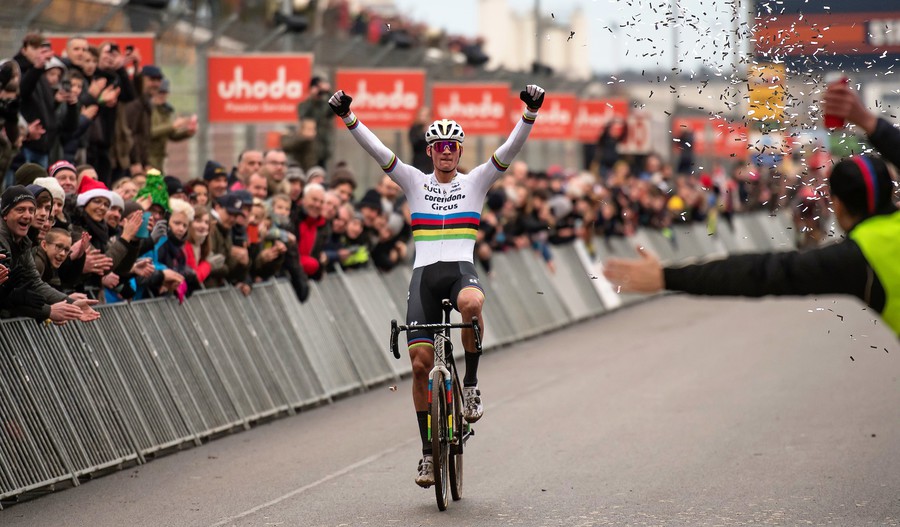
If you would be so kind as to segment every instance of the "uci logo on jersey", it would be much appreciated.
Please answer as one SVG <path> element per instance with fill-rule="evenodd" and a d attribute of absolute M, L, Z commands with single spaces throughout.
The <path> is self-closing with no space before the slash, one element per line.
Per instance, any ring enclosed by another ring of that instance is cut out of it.
<path fill-rule="evenodd" d="M 469 281 L 469 282 L 474 284 L 478 284 L 478 280 L 474 278 L 470 278 Z"/>

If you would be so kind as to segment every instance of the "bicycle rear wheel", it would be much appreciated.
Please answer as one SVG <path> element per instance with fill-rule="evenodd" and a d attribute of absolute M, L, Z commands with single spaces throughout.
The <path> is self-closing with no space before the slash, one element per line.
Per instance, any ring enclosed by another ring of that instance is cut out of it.
<path fill-rule="evenodd" d="M 451 411 L 453 418 L 453 435 L 455 443 L 451 448 L 451 452 L 449 456 L 449 483 L 452 500 L 457 501 L 462 498 L 463 486 L 463 453 L 465 433 L 467 424 L 464 422 L 462 410 L 462 399 L 461 384 L 454 374 L 453 391 L 453 403 Z"/>
<path fill-rule="evenodd" d="M 449 454 L 447 412 L 447 397 L 443 374 L 437 370 L 431 377 L 432 393 L 430 416 L 432 451 L 435 482 L 435 494 L 438 507 L 440 511 L 445 511 L 450 501 L 449 490 Z"/>

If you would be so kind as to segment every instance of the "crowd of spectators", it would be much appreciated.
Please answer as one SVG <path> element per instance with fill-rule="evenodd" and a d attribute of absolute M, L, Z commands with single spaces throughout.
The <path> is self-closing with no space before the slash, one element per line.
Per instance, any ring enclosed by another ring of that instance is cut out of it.
<path fill-rule="evenodd" d="M 352 11 L 349 0 L 329 0 L 323 15 L 324 33 L 330 35 L 345 36 L 349 38 L 360 38 L 373 45 L 390 45 L 401 49 L 414 48 L 426 48 L 425 59 L 437 62 L 449 62 L 462 66 L 477 68 L 485 65 L 490 60 L 483 50 L 484 42 L 482 38 L 450 34 L 413 19 L 391 6 L 363 6 L 357 11 Z"/>
<path fill-rule="evenodd" d="M 255 283 L 279 277 L 289 280 L 301 301 L 309 294 L 308 280 L 318 280 L 330 273 L 366 268 L 388 271 L 412 260 L 410 213 L 398 186 L 386 175 L 372 188 L 358 188 L 356 173 L 333 150 L 333 121 L 325 102 L 331 87 L 324 79 L 313 78 L 310 97 L 297 107 L 303 137 L 285 139 L 283 149 L 243 151 L 236 160 L 208 161 L 201 177 L 163 173 L 167 142 L 190 138 L 197 129 L 196 117 L 178 117 L 166 99 L 170 85 L 158 66 L 142 65 L 133 50 L 121 50 L 112 42 L 94 48 L 81 38 L 70 39 L 63 57 L 54 56 L 41 34 L 28 34 L 19 53 L 0 67 L 4 192 L 0 205 L 5 213 L 0 231 L 7 265 L 0 267 L 0 308 L 6 316 L 27 313 L 44 318 L 48 311 L 22 289 L 34 276 L 73 302 L 85 298 L 109 303 L 166 295 L 184 298 L 200 288 L 230 285 L 249 295 Z M 516 161 L 488 194 L 474 256 L 489 273 L 493 253 L 516 249 L 537 250 L 553 269 L 552 246 L 583 239 L 590 251 L 598 240 L 631 235 L 640 227 L 661 229 L 677 244 L 676 223 L 705 221 L 711 231 L 741 210 L 789 208 L 800 211 L 803 231 L 826 219 L 824 173 L 829 157 L 820 151 L 807 159 L 794 152 L 765 167 L 754 164 L 714 165 L 708 170 L 695 168 L 689 152 L 682 151 L 671 164 L 655 153 L 637 159 L 620 156 L 616 144 L 623 136 L 620 123 L 612 123 L 594 147 L 594 164 L 582 172 L 553 166 L 545 171 L 530 170 L 524 162 Z M 33 211 L 13 214 L 10 199 L 34 204 Z M 421 121 L 409 133 L 415 151 L 421 142 Z M 429 173 L 428 158 L 407 160 Z M 22 251 L 30 252 L 33 258 L 18 258 Z M 47 306 L 58 297 L 42 299 Z"/>

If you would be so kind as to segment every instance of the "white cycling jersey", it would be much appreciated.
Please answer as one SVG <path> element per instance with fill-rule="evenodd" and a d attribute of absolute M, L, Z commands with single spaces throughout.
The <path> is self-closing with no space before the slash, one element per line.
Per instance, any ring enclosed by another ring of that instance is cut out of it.
<path fill-rule="evenodd" d="M 412 229 L 415 246 L 415 255 L 414 269 L 438 262 L 472 262 L 475 243 L 485 196 L 492 185 L 504 172 L 525 143 L 538 113 L 526 109 L 510 136 L 495 152 L 489 161 L 478 166 L 466 174 L 459 172 L 450 183 L 440 183 L 434 173 L 426 174 L 415 168 L 402 162 L 351 112 L 343 121 L 359 144 L 378 162 L 384 172 L 401 187 L 407 198 L 411 212 Z"/>

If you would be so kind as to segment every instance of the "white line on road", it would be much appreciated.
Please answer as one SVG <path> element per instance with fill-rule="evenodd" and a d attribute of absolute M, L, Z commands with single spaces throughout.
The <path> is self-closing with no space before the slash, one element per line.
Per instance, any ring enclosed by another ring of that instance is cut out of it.
<path fill-rule="evenodd" d="M 351 472 L 356 469 L 371 463 L 404 447 L 411 443 L 421 441 L 417 436 L 394 446 L 372 455 L 335 472 L 327 475 L 316 481 L 291 491 L 281 496 L 229 517 L 209 526 L 210 527 L 222 527 L 236 520 L 246 517 L 266 508 L 277 504 L 314 488 L 322 484 Z M 500 407 L 526 393 L 530 394 L 545 386 L 553 384 L 563 376 L 557 375 L 531 386 L 526 391 L 500 399 L 491 404 L 493 408 Z"/>
<path fill-rule="evenodd" d="M 362 467 L 396 451 L 412 443 L 420 440 L 417 436 L 387 449 L 363 459 L 344 468 L 323 477 L 316 481 L 294 490 L 274 499 L 237 514 L 224 519 L 210 526 L 211 527 L 221 527 L 241 518 L 251 515 L 263 509 L 277 504 L 292 497 L 303 493 L 329 481 L 353 471 L 358 468 Z"/>

